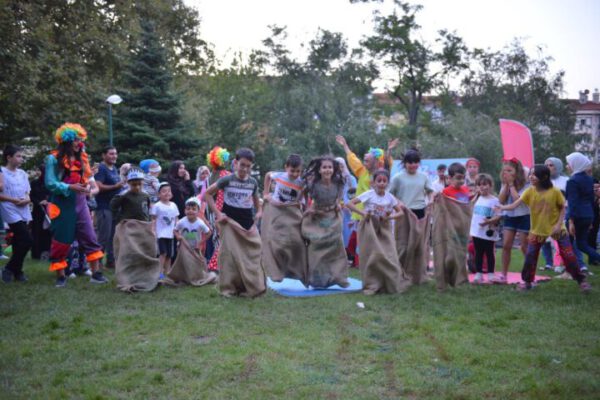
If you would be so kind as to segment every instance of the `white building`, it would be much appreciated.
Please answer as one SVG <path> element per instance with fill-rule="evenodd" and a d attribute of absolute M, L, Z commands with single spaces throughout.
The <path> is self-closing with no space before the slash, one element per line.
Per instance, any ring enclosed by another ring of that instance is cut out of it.
<path fill-rule="evenodd" d="M 578 100 L 570 100 L 575 111 L 576 117 L 575 125 L 573 131 L 574 134 L 582 136 L 582 141 L 576 147 L 577 150 L 588 154 L 596 162 L 600 161 L 600 93 L 598 89 L 595 89 L 590 102 L 588 96 L 590 90 L 580 91 Z"/>

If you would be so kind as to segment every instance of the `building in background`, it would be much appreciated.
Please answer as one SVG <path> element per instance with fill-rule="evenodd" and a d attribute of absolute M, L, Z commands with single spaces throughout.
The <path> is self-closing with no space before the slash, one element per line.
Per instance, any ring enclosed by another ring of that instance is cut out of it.
<path fill-rule="evenodd" d="M 591 101 L 589 98 L 589 90 L 579 91 L 579 99 L 569 100 L 576 114 L 575 127 L 574 125 L 573 134 L 582 136 L 582 139 L 576 149 L 590 156 L 594 162 L 600 161 L 600 91 L 596 88 L 593 93 Z"/>

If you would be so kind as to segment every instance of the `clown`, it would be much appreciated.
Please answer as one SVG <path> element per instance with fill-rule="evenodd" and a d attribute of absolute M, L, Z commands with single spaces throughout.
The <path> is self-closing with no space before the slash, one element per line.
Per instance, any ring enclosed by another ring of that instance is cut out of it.
<path fill-rule="evenodd" d="M 86 257 L 92 271 L 91 283 L 102 284 L 108 282 L 99 269 L 99 261 L 104 255 L 96 237 L 86 200 L 86 196 L 90 191 L 90 179 L 92 175 L 87 153 L 84 148 L 84 142 L 87 137 L 87 133 L 81 125 L 72 123 L 65 123 L 55 131 L 55 139 L 59 146 L 46 157 L 46 166 L 45 185 L 51 194 L 49 199 L 48 212 L 51 219 L 51 226 L 52 240 L 50 254 L 50 271 L 55 271 L 57 275 L 56 287 L 64 287 L 66 283 L 65 270 L 67 266 L 66 258 L 72 244 L 76 238 Z"/>
<path fill-rule="evenodd" d="M 214 184 L 217 180 L 231 174 L 225 167 L 230 157 L 230 153 L 224 148 L 216 146 L 206 155 L 206 161 L 212 171 L 209 180 L 209 184 Z M 209 222 L 209 226 L 213 232 L 212 236 L 207 242 L 206 256 L 209 260 L 208 267 L 210 271 L 219 271 L 218 260 L 218 249 L 220 244 L 218 231 L 216 228 L 215 214 L 207 208 L 207 218 Z M 216 207 L 221 212 L 224 202 L 224 195 L 223 190 L 219 190 L 214 199 Z"/>

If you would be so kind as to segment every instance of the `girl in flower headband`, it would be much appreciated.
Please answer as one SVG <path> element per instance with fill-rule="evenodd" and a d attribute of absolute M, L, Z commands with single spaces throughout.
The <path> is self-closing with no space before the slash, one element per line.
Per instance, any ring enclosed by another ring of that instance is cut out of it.
<path fill-rule="evenodd" d="M 66 123 L 57 129 L 54 136 L 58 146 L 46 157 L 46 165 L 45 184 L 51 194 L 49 200 L 48 213 L 51 219 L 51 226 L 52 240 L 50 254 L 50 271 L 55 271 L 57 275 L 56 287 L 62 287 L 66 285 L 65 269 L 67 268 L 67 255 L 72 244 L 76 238 L 84 252 L 92 270 L 91 283 L 106 283 L 107 279 L 102 274 L 99 269 L 99 261 L 104 255 L 93 228 L 91 217 L 87 205 L 87 195 L 90 191 L 90 181 L 92 174 L 84 143 L 87 138 L 87 132 L 81 125 L 73 123 Z"/>

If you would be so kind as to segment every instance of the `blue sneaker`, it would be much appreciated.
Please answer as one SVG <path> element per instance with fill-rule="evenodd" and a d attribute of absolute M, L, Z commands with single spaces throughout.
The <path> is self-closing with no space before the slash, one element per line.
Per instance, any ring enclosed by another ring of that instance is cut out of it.
<path fill-rule="evenodd" d="M 93 273 L 90 279 L 90 282 L 94 284 L 103 284 L 108 283 L 108 279 L 105 277 L 104 276 L 101 271 L 97 271 Z"/>
<path fill-rule="evenodd" d="M 56 288 L 62 288 L 66 287 L 67 281 L 67 280 L 66 276 L 61 276 L 57 278 L 55 285 Z"/>
<path fill-rule="evenodd" d="M 5 283 L 9 283 L 11 282 L 13 278 L 13 272 L 5 268 L 2 271 L 2 281 Z"/>

